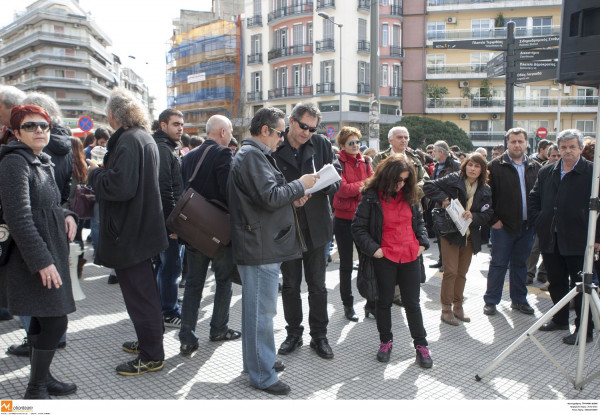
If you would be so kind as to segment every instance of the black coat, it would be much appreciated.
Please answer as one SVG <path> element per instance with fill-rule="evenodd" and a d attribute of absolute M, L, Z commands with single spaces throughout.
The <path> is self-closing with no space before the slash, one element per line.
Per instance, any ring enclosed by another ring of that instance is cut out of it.
<path fill-rule="evenodd" d="M 127 130 L 118 129 L 109 140 L 103 168 L 97 168 L 91 171 L 87 182 L 93 187 L 100 210 L 100 225 L 98 246 L 96 252 L 95 263 L 101 265 L 118 269 L 127 268 L 140 263 L 164 251 L 168 246 L 168 242 L 158 183 L 158 169 L 159 165 L 157 145 L 152 136 L 140 127 L 133 127 Z"/>
<path fill-rule="evenodd" d="M 487 224 L 490 218 L 493 214 L 491 190 L 487 184 L 482 187 L 478 186 L 473 197 L 473 202 L 470 210 L 473 216 L 472 222 L 469 226 L 471 240 L 474 254 L 478 253 L 481 249 L 481 226 Z M 467 199 L 466 189 L 464 181 L 459 172 L 454 172 L 442 178 L 425 182 L 424 187 L 425 196 L 437 204 L 441 204 L 446 198 L 457 198 L 464 207 L 466 207 Z M 443 236 L 450 244 L 461 246 L 466 246 L 467 241 L 467 237 L 457 232 L 453 234 Z"/>
<path fill-rule="evenodd" d="M 351 226 L 352 235 L 355 242 L 363 253 L 371 257 L 380 248 L 383 230 L 383 213 L 381 203 L 375 190 L 369 189 L 363 195 L 358 205 L 356 213 Z M 412 227 L 420 246 L 424 246 L 427 250 L 430 245 L 421 212 L 418 205 L 411 205 L 412 217 Z"/>
<path fill-rule="evenodd" d="M 164 218 L 165 222 L 168 217 L 183 193 L 183 184 L 181 172 L 181 158 L 178 153 L 177 148 L 177 143 L 171 139 L 161 128 L 154 133 L 153 137 L 157 144 L 159 156 L 159 186 Z"/>
<path fill-rule="evenodd" d="M 304 144 L 301 167 L 299 171 L 292 148 L 287 139 L 287 129 L 284 141 L 273 155 L 277 163 L 287 182 L 291 182 L 306 174 L 317 172 L 326 164 L 332 164 L 334 160 L 331 144 L 323 135 L 315 134 Z M 307 244 L 313 247 L 318 247 L 324 245 L 332 239 L 332 213 L 328 195 L 332 196 L 338 191 L 341 181 L 337 182 L 313 194 L 302 208 L 297 209 L 301 228 L 307 227 L 308 233 L 304 232 L 305 237 L 311 237 Z"/>
<path fill-rule="evenodd" d="M 561 181 L 561 162 L 552 163 L 543 167 L 539 172 L 538 179 L 528 198 L 529 209 L 528 214 L 529 218 L 535 225 L 535 231 L 539 238 L 540 252 L 545 253 L 554 253 L 555 235 L 558 239 L 558 247 L 561 255 L 585 255 L 589 217 L 589 208 L 593 171 L 593 164 L 582 157 L 572 171 L 567 173 Z M 596 242 L 600 242 L 600 220 L 596 229 Z"/>
<path fill-rule="evenodd" d="M 521 226 L 522 222 L 522 200 L 519 176 L 509 157 L 507 151 L 504 154 L 492 160 L 488 165 L 488 183 L 492 192 L 492 202 L 493 214 L 489 222 L 490 226 L 494 225 L 498 220 L 502 221 L 504 229 L 510 233 L 516 233 Z M 538 172 L 541 167 L 539 163 L 524 155 L 524 162 L 527 163 L 525 171 L 526 192 L 527 196 L 532 189 L 537 179 Z M 528 227 L 533 226 L 533 222 L 528 220 Z"/>
<path fill-rule="evenodd" d="M 50 141 L 43 151 L 50 156 L 54 167 L 54 172 L 55 180 L 61 194 L 61 204 L 68 201 L 70 193 L 71 182 L 73 167 L 73 156 L 71 142 L 71 137 L 68 130 L 63 127 L 54 125 L 50 133 Z"/>

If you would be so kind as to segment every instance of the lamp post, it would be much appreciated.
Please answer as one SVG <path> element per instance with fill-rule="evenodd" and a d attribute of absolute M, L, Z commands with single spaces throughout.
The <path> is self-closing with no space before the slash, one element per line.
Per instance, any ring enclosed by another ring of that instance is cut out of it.
<path fill-rule="evenodd" d="M 317 14 L 324 19 L 329 21 L 335 25 L 340 28 L 339 35 L 339 94 L 339 125 L 338 134 L 342 127 L 342 77 L 342 28 L 343 24 L 337 23 L 333 20 L 331 16 L 324 12 L 321 12 Z"/>
<path fill-rule="evenodd" d="M 560 132 L 561 109 L 562 88 L 562 86 L 559 82 L 558 87 L 559 88 L 552 88 L 553 91 L 558 91 L 557 112 L 557 120 L 555 132 L 557 137 L 559 132 Z"/>

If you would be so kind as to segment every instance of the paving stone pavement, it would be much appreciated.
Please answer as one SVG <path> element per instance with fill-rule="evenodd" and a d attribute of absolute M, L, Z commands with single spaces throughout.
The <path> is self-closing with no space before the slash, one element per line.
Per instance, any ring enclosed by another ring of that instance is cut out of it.
<path fill-rule="evenodd" d="M 124 341 L 135 340 L 134 330 L 126 312 L 119 286 L 106 284 L 108 270 L 92 264 L 90 246 L 86 244 L 87 263 L 81 285 L 87 298 L 77 303 L 77 311 L 69 316 L 68 341 L 66 349 L 57 352 L 52 369 L 57 378 L 76 383 L 79 387 L 77 394 L 58 399 L 126 399 L 279 400 L 283 399 L 306 400 L 378 400 L 383 399 L 406 400 L 534 400 L 599 399 L 600 379 L 596 379 L 578 392 L 530 340 L 522 344 L 479 383 L 475 380 L 503 350 L 549 309 L 552 304 L 547 293 L 539 290 L 540 282 L 529 287 L 528 301 L 535 310 L 535 317 L 511 310 L 507 283 L 496 316 L 484 316 L 482 311 L 489 257 L 489 249 L 475 256 L 467 277 L 465 311 L 473 320 L 455 327 L 440 322 L 439 295 L 442 274 L 428 267 L 438 257 L 436 244 L 424 254 L 428 278 L 421 291 L 421 305 L 434 365 L 432 369 L 421 369 L 415 362 L 415 354 L 402 308 L 393 305 L 394 347 L 389 364 L 380 363 L 375 358 L 379 342 L 375 319 L 364 317 L 362 310 L 366 301 L 360 297 L 353 282 L 355 308 L 361 319 L 356 324 L 345 319 L 339 293 L 337 253 L 327 269 L 328 308 L 329 314 L 328 338 L 335 355 L 333 360 L 320 359 L 308 345 L 310 338 L 307 320 L 308 300 L 306 285 L 301 286 L 305 320 L 304 346 L 289 355 L 280 357 L 287 367 L 279 377 L 291 386 L 292 392 L 288 397 L 275 397 L 250 387 L 246 375 L 242 374 L 241 341 L 211 342 L 208 337 L 215 283 L 212 275 L 208 278 L 200 308 L 197 332 L 200 336 L 200 348 L 191 358 L 179 355 L 178 329 L 167 328 L 164 337 L 166 358 L 164 370 L 139 376 L 125 377 L 116 374 L 115 366 L 134 357 L 120 349 Z M 20 399 L 26 388 L 28 377 L 28 359 L 2 354 L 0 358 L 0 398 Z M 574 378 L 576 359 L 576 348 L 562 344 L 563 332 L 538 333 L 534 335 Z M 0 323 L 0 349 L 21 342 L 24 334 L 16 319 Z M 229 327 L 240 330 L 241 326 L 241 287 L 234 285 Z M 593 372 L 600 370 L 597 340 L 600 336 L 595 336 L 594 342 L 586 347 L 586 370 Z M 276 347 L 280 345 L 286 336 L 282 304 L 280 300 L 274 324 Z"/>

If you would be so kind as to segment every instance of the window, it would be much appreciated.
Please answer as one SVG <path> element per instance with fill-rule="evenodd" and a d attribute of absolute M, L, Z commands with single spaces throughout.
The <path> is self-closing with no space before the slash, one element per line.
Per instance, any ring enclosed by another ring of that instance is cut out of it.
<path fill-rule="evenodd" d="M 380 86 L 385 87 L 389 86 L 389 67 L 387 64 L 383 64 L 382 66 L 381 64 L 380 81 Z"/>
<path fill-rule="evenodd" d="M 286 105 L 274 105 L 273 107 L 280 110 L 285 113 L 286 113 Z"/>
<path fill-rule="evenodd" d="M 256 34 L 258 35 L 252 35 L 251 38 L 251 54 L 255 55 L 261 53 L 261 34 Z"/>
<path fill-rule="evenodd" d="M 367 23 L 366 19 L 359 18 L 358 21 L 358 39 L 359 41 L 363 41 L 367 40 Z"/>
<path fill-rule="evenodd" d="M 593 88 L 577 88 L 577 105 L 584 106 L 593 105 L 597 105 L 595 89 Z"/>
<path fill-rule="evenodd" d="M 66 78 L 74 79 L 76 76 L 76 72 L 72 70 L 66 70 L 64 71 L 65 75 L 65 79 Z"/>
<path fill-rule="evenodd" d="M 306 28 L 306 44 L 311 45 L 312 45 L 313 41 L 313 26 L 312 22 L 308 22 Z"/>
<path fill-rule="evenodd" d="M 258 71 L 259 72 L 253 72 L 251 77 L 252 79 L 252 92 L 256 92 L 261 91 L 262 79 L 262 72 Z"/>
<path fill-rule="evenodd" d="M 381 46 L 385 47 L 388 46 L 389 46 L 389 41 L 388 34 L 389 28 L 388 24 L 384 24 L 382 25 L 381 38 Z"/>
<path fill-rule="evenodd" d="M 445 64 L 446 54 L 428 54 L 427 57 L 427 64 L 426 62 L 427 73 L 432 74 L 440 73 L 444 73 L 445 69 Z"/>
<path fill-rule="evenodd" d="M 368 63 L 363 61 L 359 61 L 358 64 L 358 82 L 362 84 L 368 84 L 370 80 L 369 71 L 369 65 Z"/>
<path fill-rule="evenodd" d="M 253 114 L 256 114 L 259 110 L 263 108 L 263 106 L 261 105 L 255 105 L 251 108 L 253 108 Z"/>
<path fill-rule="evenodd" d="M 395 105 L 384 104 L 380 104 L 380 114 L 385 115 L 396 115 L 396 110 L 399 108 Z"/>
<path fill-rule="evenodd" d="M 330 83 L 334 82 L 334 61 L 332 60 L 327 60 L 329 61 L 325 61 L 321 62 L 321 83 Z"/>
<path fill-rule="evenodd" d="M 380 3 L 381 6 L 387 6 L 389 5 L 389 1 L 387 0 L 381 0 Z"/>
<path fill-rule="evenodd" d="M 296 45 L 302 45 L 304 40 L 303 37 L 303 25 L 301 24 L 295 24 L 293 27 L 293 44 Z"/>
<path fill-rule="evenodd" d="M 400 47 L 400 37 L 401 29 L 400 25 L 396 24 L 394 24 L 392 28 L 392 32 L 391 45 L 392 46 Z"/>
<path fill-rule="evenodd" d="M 368 113 L 369 111 L 369 106 L 370 106 L 368 102 L 354 101 L 350 100 L 349 103 L 349 107 L 350 111 L 359 112 L 363 112 Z"/>
<path fill-rule="evenodd" d="M 65 56 L 75 56 L 75 49 L 69 48 L 65 48 L 64 51 Z"/>
<path fill-rule="evenodd" d="M 323 29 L 324 39 L 334 39 L 334 25 L 331 21 L 327 20 L 323 20 Z"/>
<path fill-rule="evenodd" d="M 493 29 L 493 24 L 492 20 L 488 19 L 472 19 L 471 24 L 472 38 L 486 38 L 491 37 L 492 27 Z"/>
<path fill-rule="evenodd" d="M 262 14 L 261 9 L 262 0 L 254 0 L 253 4 L 254 6 L 254 16 L 257 16 Z"/>
<path fill-rule="evenodd" d="M 282 49 L 287 48 L 288 44 L 287 39 L 287 28 L 283 27 L 283 28 L 274 31 L 274 35 L 273 40 L 275 49 Z"/>
<path fill-rule="evenodd" d="M 580 130 L 585 136 L 590 135 L 590 136 L 594 136 L 596 135 L 596 131 L 594 125 L 594 120 L 576 120 L 576 129 Z"/>
<path fill-rule="evenodd" d="M 301 65 L 294 65 L 292 68 L 292 86 L 296 88 L 298 88 L 302 86 L 302 70 Z"/>
<path fill-rule="evenodd" d="M 533 30 L 532 35 L 552 35 L 552 17 L 533 17 Z"/>
<path fill-rule="evenodd" d="M 65 76 L 65 71 L 63 70 L 58 70 L 58 69 L 54 71 L 55 73 L 55 77 L 60 78 L 64 78 Z"/>
<path fill-rule="evenodd" d="M 486 120 L 470 120 L 470 131 L 473 132 L 487 132 L 488 130 L 488 121 Z"/>
<path fill-rule="evenodd" d="M 490 59 L 490 52 L 472 52 L 470 58 L 471 68 L 471 72 L 478 73 L 487 72 L 487 64 Z"/>
<path fill-rule="evenodd" d="M 401 81 L 401 66 L 399 65 L 395 65 L 393 66 L 392 83 L 392 87 L 396 88 L 400 87 Z"/>
<path fill-rule="evenodd" d="M 64 91 L 56 91 L 55 94 L 56 99 L 65 99 L 66 97 L 66 92 Z"/>
<path fill-rule="evenodd" d="M 320 111 L 323 112 L 337 112 L 339 109 L 339 101 L 335 100 L 337 101 L 323 101 L 318 103 Z"/>
<path fill-rule="evenodd" d="M 56 25 L 54 25 L 54 33 L 59 33 L 64 34 L 64 26 Z"/>
<path fill-rule="evenodd" d="M 312 65 L 311 63 L 307 63 L 306 65 L 305 63 L 305 86 L 311 86 L 312 84 Z"/>
<path fill-rule="evenodd" d="M 428 22 L 427 27 L 427 40 L 444 40 L 446 37 L 446 22 Z"/>
<path fill-rule="evenodd" d="M 533 105 L 534 106 L 540 106 L 547 107 L 550 103 L 549 99 L 550 87 L 543 87 L 531 86 L 530 89 L 530 102 L 527 102 L 527 106 Z"/>

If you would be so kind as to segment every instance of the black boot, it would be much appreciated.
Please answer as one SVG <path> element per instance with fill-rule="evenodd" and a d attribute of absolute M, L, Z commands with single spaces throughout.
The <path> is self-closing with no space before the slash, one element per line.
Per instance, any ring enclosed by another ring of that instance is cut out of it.
<path fill-rule="evenodd" d="M 56 350 L 41 350 L 32 348 L 30 377 L 27 389 L 23 399 L 50 399 L 47 388 L 47 380 L 49 372 L 49 368 Z"/>
<path fill-rule="evenodd" d="M 49 395 L 58 396 L 64 396 L 72 394 L 76 392 L 77 388 L 76 384 L 61 382 L 54 378 L 48 368 L 48 373 L 46 387 Z M 38 335 L 28 335 L 28 337 L 30 348 L 30 360 L 31 362 L 33 344 L 37 341 Z"/>
<path fill-rule="evenodd" d="M 344 306 L 344 314 L 346 318 L 347 319 L 351 321 L 356 322 L 358 321 L 358 317 L 355 312 L 352 306 Z"/>

